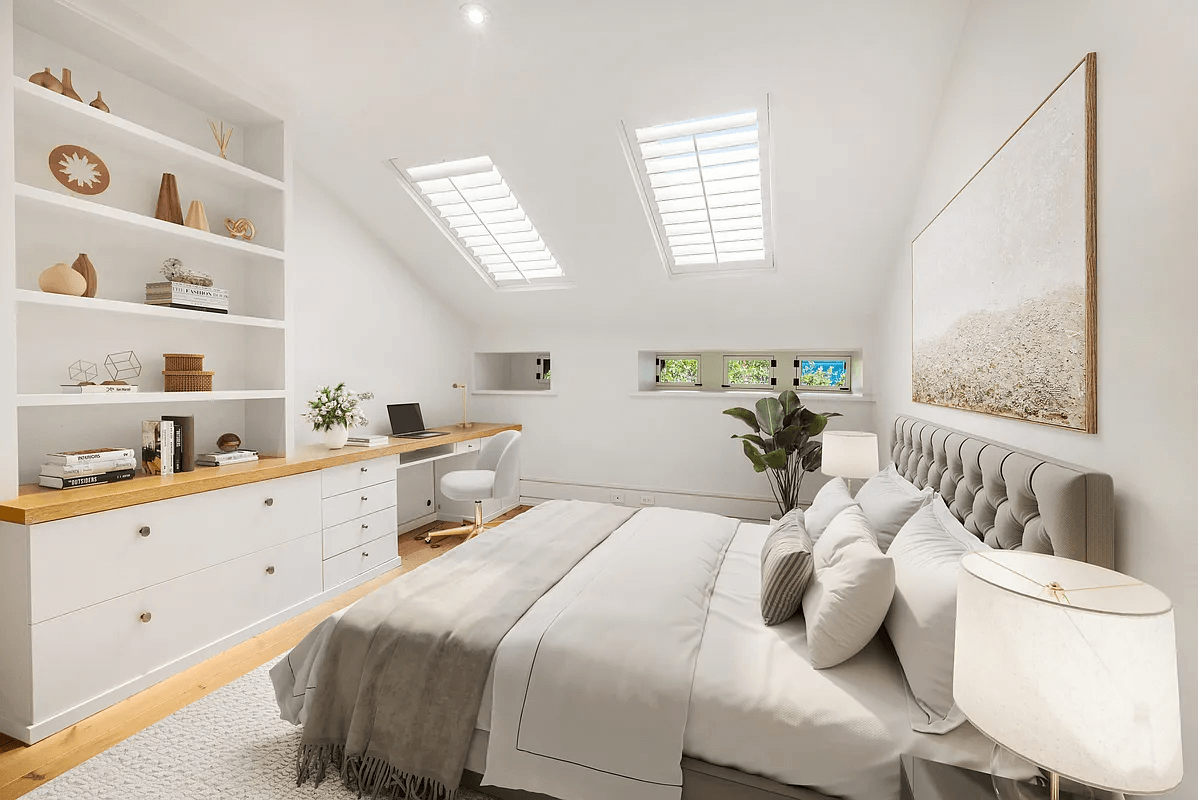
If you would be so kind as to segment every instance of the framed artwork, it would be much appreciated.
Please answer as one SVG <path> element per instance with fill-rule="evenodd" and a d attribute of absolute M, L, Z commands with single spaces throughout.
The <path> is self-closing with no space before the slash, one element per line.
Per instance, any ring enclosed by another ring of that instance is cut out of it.
<path fill-rule="evenodd" d="M 912 242 L 912 400 L 1094 433 L 1097 429 L 1096 252 L 1096 55 L 1089 53 Z"/>

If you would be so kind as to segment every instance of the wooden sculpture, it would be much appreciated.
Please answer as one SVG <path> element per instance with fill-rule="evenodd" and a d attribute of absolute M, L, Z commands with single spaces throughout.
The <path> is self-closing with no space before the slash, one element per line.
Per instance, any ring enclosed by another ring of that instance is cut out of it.
<path fill-rule="evenodd" d="M 63 95 L 72 99 L 83 102 L 81 97 L 75 91 L 72 84 L 72 77 L 71 70 L 67 68 L 63 68 L 61 82 Z"/>
<path fill-rule="evenodd" d="M 72 265 L 73 270 L 83 276 L 87 284 L 86 290 L 82 296 L 92 298 L 96 296 L 98 281 L 97 271 L 86 253 L 80 253 Z"/>
<path fill-rule="evenodd" d="M 102 193 L 109 187 L 111 180 L 110 172 L 102 160 L 88 149 L 68 144 L 58 146 L 51 151 L 48 158 L 48 166 L 55 178 L 60 184 L 74 192 L 90 196 Z"/>
<path fill-rule="evenodd" d="M 163 172 L 155 215 L 157 219 L 182 225 L 184 224 L 184 220 L 181 207 L 181 203 L 175 175 Z"/>
<path fill-rule="evenodd" d="M 103 100 L 101 92 L 98 91 L 96 99 L 92 101 L 89 105 L 94 108 L 106 113 L 110 113 L 110 108 Z"/>
<path fill-rule="evenodd" d="M 188 227 L 206 232 L 210 232 L 209 224 L 206 216 L 206 212 L 202 201 L 198 200 L 194 200 L 190 203 L 184 224 Z"/>

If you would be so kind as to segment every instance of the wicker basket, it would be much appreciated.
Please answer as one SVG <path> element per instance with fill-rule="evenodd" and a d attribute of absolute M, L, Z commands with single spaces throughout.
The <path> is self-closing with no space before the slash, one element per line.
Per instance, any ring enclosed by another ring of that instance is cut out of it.
<path fill-rule="evenodd" d="M 169 372 L 197 372 L 203 370 L 203 366 L 204 354 L 164 354 L 165 364 L 165 370 Z"/>
<path fill-rule="evenodd" d="M 163 370 L 165 392 L 208 392 L 213 390 L 213 380 L 214 372 L 206 371 L 173 371 Z"/>

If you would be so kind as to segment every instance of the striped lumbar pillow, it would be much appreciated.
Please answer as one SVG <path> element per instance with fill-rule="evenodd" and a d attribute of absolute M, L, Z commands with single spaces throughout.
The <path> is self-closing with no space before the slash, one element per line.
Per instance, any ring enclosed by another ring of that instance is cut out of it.
<path fill-rule="evenodd" d="M 799 610 L 804 592 L 813 575 L 812 544 L 806 532 L 802 510 L 796 509 L 782 517 L 767 538 L 762 551 L 762 582 L 760 598 L 763 621 L 768 626 L 779 624 L 792 617 Z"/>

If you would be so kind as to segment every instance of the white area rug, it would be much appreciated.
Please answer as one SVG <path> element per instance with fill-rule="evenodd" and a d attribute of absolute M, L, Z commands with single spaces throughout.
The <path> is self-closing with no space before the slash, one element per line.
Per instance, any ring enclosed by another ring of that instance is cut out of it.
<path fill-rule="evenodd" d="M 265 665 L 156 723 L 27 795 L 36 800 L 207 800 L 223 798 L 242 800 L 357 800 L 358 795 L 345 789 L 337 778 L 331 776 L 317 789 L 310 783 L 296 787 L 295 761 L 302 730 L 279 718 L 268 673 L 270 665 Z M 487 795 L 462 788 L 457 796 L 462 800 L 489 800 Z"/>

